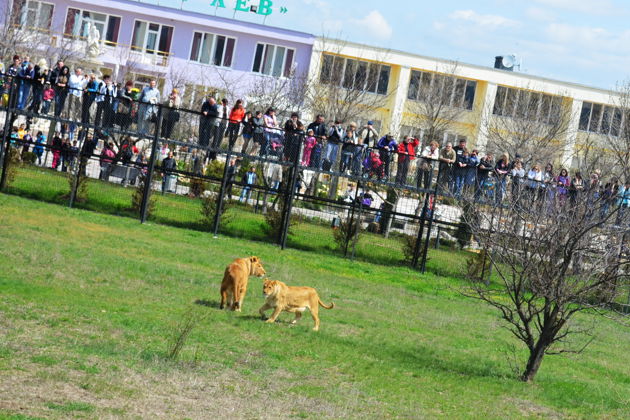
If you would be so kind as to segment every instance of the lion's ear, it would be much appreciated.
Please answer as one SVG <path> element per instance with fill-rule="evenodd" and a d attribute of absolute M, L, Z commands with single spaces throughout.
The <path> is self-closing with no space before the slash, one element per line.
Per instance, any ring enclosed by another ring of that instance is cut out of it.
<path fill-rule="evenodd" d="M 259 262 L 260 260 L 260 258 L 256 256 L 251 256 L 250 259 L 251 262 L 254 263 Z"/>

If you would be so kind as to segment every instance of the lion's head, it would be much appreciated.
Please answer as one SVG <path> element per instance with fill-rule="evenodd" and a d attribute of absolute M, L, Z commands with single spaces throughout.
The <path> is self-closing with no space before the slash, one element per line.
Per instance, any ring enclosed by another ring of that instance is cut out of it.
<path fill-rule="evenodd" d="M 263 283 L 263 296 L 268 297 L 274 294 L 276 287 L 277 282 L 269 279 L 265 279 Z"/>
<path fill-rule="evenodd" d="M 256 256 L 252 256 L 251 258 L 250 256 L 250 275 L 256 276 L 258 277 L 262 277 L 266 275 L 266 272 L 261 263 L 260 258 Z"/>

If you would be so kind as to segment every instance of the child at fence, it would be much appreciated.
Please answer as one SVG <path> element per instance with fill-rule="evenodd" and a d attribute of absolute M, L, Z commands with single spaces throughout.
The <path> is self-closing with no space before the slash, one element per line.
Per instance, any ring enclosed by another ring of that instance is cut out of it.
<path fill-rule="evenodd" d="M 46 137 L 44 136 L 42 131 L 38 131 L 37 136 L 36 134 L 35 145 L 33 151 L 37 158 L 37 163 L 40 167 L 42 164 L 42 158 L 44 150 L 44 146 L 46 143 Z"/>
<path fill-rule="evenodd" d="M 364 167 L 367 172 L 368 178 L 375 176 L 379 179 L 383 179 L 384 172 L 383 163 L 378 152 L 371 150 L 367 156 L 364 161 Z"/>
<path fill-rule="evenodd" d="M 321 163 L 322 147 L 321 142 L 316 142 L 311 153 L 310 158 L 309 167 L 315 169 L 321 169 Z"/>
<path fill-rule="evenodd" d="M 242 130 L 243 144 L 241 149 L 241 153 L 247 154 L 249 151 L 249 147 L 251 140 L 253 136 L 253 132 L 254 128 L 252 122 L 253 117 L 251 112 L 247 111 L 242 121 Z"/>
<path fill-rule="evenodd" d="M 301 165 L 308 167 L 311 161 L 311 155 L 314 148 L 317 143 L 316 139 L 314 136 L 314 132 L 311 128 L 307 132 L 307 136 L 304 141 L 304 147 Z"/>
<path fill-rule="evenodd" d="M 44 87 L 43 96 L 43 104 L 41 112 L 42 114 L 47 115 L 50 109 L 50 106 L 55 96 L 55 92 L 53 88 L 52 89 L 51 84 L 50 82 L 46 82 Z"/>
<path fill-rule="evenodd" d="M 57 169 L 60 163 L 61 152 L 62 148 L 62 139 L 60 133 L 57 131 L 55 131 L 52 141 L 52 152 L 53 156 L 52 165 L 52 169 Z"/>

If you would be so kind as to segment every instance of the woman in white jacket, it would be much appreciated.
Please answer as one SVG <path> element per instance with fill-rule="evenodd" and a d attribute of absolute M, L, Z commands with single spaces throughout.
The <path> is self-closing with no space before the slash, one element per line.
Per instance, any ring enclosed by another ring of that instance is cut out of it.
<path fill-rule="evenodd" d="M 431 141 L 428 146 L 425 147 L 421 155 L 421 159 L 418 159 L 417 181 L 416 182 L 418 188 L 430 189 L 433 169 L 433 163 L 439 159 L 439 144 L 435 141 Z"/>

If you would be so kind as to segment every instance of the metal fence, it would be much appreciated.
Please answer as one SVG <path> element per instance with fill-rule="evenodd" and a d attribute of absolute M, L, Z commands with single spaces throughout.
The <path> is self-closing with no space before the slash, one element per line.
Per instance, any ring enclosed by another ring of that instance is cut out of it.
<path fill-rule="evenodd" d="M 4 118 L 2 143 L 0 150 L 2 169 L 0 191 L 102 212 L 121 215 L 220 234 L 244 237 L 317 252 L 336 252 L 351 257 L 396 264 L 404 260 L 425 270 L 429 239 L 435 223 L 451 229 L 457 225 L 457 216 L 445 214 L 438 221 L 433 207 L 438 193 L 439 165 L 428 160 L 421 166 L 416 156 L 405 156 L 358 143 L 339 143 L 321 137 L 309 139 L 304 126 L 289 130 L 240 123 L 204 114 L 208 106 L 199 111 L 169 107 L 139 98 L 116 96 L 106 93 L 53 88 L 54 97 L 29 82 L 5 77 L 1 94 L 0 119 Z"/>

